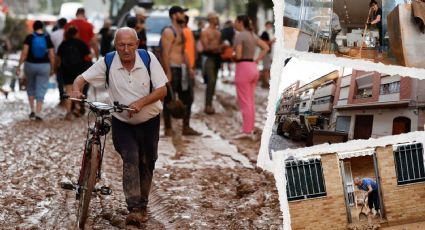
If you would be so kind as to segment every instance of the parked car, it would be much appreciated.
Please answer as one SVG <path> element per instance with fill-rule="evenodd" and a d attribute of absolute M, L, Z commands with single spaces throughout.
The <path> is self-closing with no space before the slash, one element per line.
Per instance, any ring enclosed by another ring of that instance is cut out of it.
<path fill-rule="evenodd" d="M 159 46 L 159 42 L 161 37 L 161 33 L 164 28 L 165 27 L 171 25 L 171 22 L 169 17 L 168 10 L 155 10 L 150 13 L 145 22 L 147 41 L 147 46 L 150 48 L 154 48 Z"/>

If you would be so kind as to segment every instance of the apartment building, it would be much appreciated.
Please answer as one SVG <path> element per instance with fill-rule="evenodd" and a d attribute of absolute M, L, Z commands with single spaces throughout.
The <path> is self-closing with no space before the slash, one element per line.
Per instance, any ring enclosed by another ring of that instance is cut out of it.
<path fill-rule="evenodd" d="M 395 135 L 412 131 L 417 131 L 424 130 L 425 116 L 424 106 L 425 102 L 425 80 L 420 80 L 415 78 L 403 77 L 399 75 L 387 75 L 376 72 L 368 72 L 357 70 L 353 70 L 351 75 L 344 76 L 338 79 L 336 84 L 335 97 L 333 103 L 333 114 L 331 118 L 331 124 L 335 127 L 335 131 L 347 132 L 350 139 L 367 139 L 371 137 L 375 138 L 388 135 Z"/>

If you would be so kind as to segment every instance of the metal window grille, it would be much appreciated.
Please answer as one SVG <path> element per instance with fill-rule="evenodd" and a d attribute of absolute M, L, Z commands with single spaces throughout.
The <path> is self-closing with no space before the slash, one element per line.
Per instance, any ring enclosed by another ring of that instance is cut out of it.
<path fill-rule="evenodd" d="M 326 192 L 323 174 L 321 163 L 321 159 L 314 159 L 306 161 L 286 161 L 287 195 L 289 201 L 293 200 L 297 200 L 318 197 L 322 196 L 326 196 Z"/>
<path fill-rule="evenodd" d="M 418 182 L 425 181 L 424 152 L 422 143 L 413 143 L 415 144 L 402 145 L 397 147 L 397 148 L 394 152 L 394 156 L 396 168 L 397 179 L 398 185 L 400 185 Z"/>

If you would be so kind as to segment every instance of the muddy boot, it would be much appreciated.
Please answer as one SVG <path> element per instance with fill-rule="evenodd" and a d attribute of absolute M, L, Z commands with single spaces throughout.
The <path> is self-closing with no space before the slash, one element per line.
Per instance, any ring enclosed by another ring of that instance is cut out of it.
<path fill-rule="evenodd" d="M 149 217 L 148 218 L 148 213 L 147 208 L 142 208 L 140 212 L 140 216 L 141 220 L 143 223 L 148 221 Z"/>
<path fill-rule="evenodd" d="M 213 106 L 211 105 L 207 105 L 205 108 L 204 112 L 207 114 L 214 114 L 215 112 L 215 110 Z"/>
<path fill-rule="evenodd" d="M 185 126 L 184 128 L 183 126 L 182 133 L 183 135 L 194 136 L 199 136 L 203 133 L 198 132 L 189 126 Z"/>
<path fill-rule="evenodd" d="M 125 223 L 127 225 L 131 225 L 139 227 L 145 222 L 148 220 L 148 216 L 146 208 L 138 209 L 140 208 L 133 208 L 133 209 L 127 217 L 126 216 Z"/>

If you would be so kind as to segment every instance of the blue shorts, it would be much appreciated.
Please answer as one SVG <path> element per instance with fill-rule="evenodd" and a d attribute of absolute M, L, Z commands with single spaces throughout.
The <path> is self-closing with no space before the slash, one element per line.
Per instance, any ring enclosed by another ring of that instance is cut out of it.
<path fill-rule="evenodd" d="M 25 62 L 24 69 L 24 73 L 27 80 L 27 92 L 28 96 L 34 96 L 37 101 L 43 101 L 48 88 L 50 68 L 50 64 L 48 63 L 33 63 Z"/>

